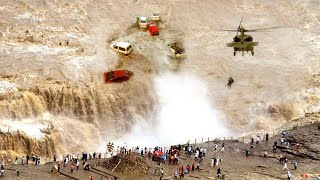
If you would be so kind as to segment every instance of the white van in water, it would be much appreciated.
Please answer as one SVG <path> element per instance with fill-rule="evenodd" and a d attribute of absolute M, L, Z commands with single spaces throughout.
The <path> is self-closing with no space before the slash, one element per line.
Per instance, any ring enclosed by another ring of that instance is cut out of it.
<path fill-rule="evenodd" d="M 158 13 L 152 13 L 151 20 L 154 21 L 160 21 L 160 14 Z"/>
<path fill-rule="evenodd" d="M 140 16 L 142 17 L 136 17 L 136 23 L 138 27 L 143 28 L 147 28 L 147 18 L 145 17 Z"/>
<path fill-rule="evenodd" d="M 126 42 L 114 42 L 116 43 L 112 43 L 110 46 L 110 47 L 119 52 L 123 54 L 128 55 L 132 52 L 133 49 L 130 43 Z"/>

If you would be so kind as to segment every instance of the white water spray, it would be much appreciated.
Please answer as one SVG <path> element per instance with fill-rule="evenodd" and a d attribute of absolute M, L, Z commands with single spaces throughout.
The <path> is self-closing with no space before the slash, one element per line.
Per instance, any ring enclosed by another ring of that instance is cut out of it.
<path fill-rule="evenodd" d="M 160 107 L 157 119 L 154 121 L 139 123 L 133 127 L 132 131 L 121 139 L 117 140 L 119 145 L 136 146 L 147 146 L 152 147 L 157 145 L 166 146 L 173 144 L 186 143 L 189 139 L 191 143 L 196 138 L 198 139 L 202 137 L 206 140 L 209 136 L 211 138 L 230 135 L 230 133 L 224 125 L 221 117 L 214 107 L 208 96 L 208 90 L 205 83 L 200 78 L 190 74 L 165 74 L 155 79 L 155 87 L 160 100 Z"/>

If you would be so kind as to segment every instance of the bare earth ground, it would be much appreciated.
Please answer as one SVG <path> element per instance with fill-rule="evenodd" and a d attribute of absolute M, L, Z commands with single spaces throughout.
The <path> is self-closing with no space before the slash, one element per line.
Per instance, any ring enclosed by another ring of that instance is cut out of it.
<path fill-rule="evenodd" d="M 202 145 L 208 150 L 206 157 L 200 164 L 200 172 L 192 172 L 183 179 L 216 179 L 216 173 L 217 167 L 210 168 L 211 158 L 216 157 L 222 158 L 222 162 L 218 164 L 227 179 L 260 180 L 271 180 L 286 179 L 286 171 L 282 170 L 283 166 L 275 157 L 281 154 L 288 158 L 288 167 L 291 171 L 294 179 L 300 179 L 301 173 L 307 173 L 316 178 L 320 171 L 320 150 L 319 146 L 320 142 L 320 131 L 315 124 L 311 124 L 288 131 L 287 138 L 291 145 L 290 149 L 282 148 L 279 144 L 280 134 L 272 138 L 267 142 L 263 141 L 258 145 L 255 144 L 250 156 L 246 157 L 244 151 L 251 146 L 248 144 L 236 141 L 224 141 L 226 147 L 225 152 L 220 152 L 222 141 L 209 142 L 209 146 L 206 142 Z M 100 179 L 101 175 L 105 179 L 116 176 L 122 179 L 159 179 L 159 171 L 155 176 L 154 172 L 157 164 L 146 157 L 147 163 L 150 168 L 147 174 L 142 176 L 118 173 L 110 171 L 116 166 L 116 162 L 107 169 L 98 165 L 91 171 L 84 171 L 80 165 L 80 170 L 73 173 L 69 172 L 71 163 L 68 163 L 67 167 L 62 167 L 61 172 L 69 176 L 49 173 L 53 164 L 39 166 L 31 165 L 8 165 L 6 168 L 6 179 L 71 179 L 70 176 L 79 179 L 84 180 L 89 179 L 89 176 L 93 175 L 95 179 Z M 178 165 L 169 165 L 167 161 L 166 164 L 161 164 L 165 171 L 165 175 L 163 179 L 173 179 L 174 172 L 178 167 Z M 184 167 L 188 164 L 190 165 L 195 162 L 194 157 L 183 153 L 179 166 L 183 165 Z M 272 154 L 272 146 L 274 141 L 278 141 L 279 146 L 276 154 Z M 297 170 L 293 170 L 293 165 L 290 163 L 294 160 L 298 160 L 298 166 Z M 7 169 L 19 169 L 21 174 L 19 178 L 15 176 L 15 171 Z M 298 142 L 302 145 L 298 153 L 294 145 Z M 93 165 L 102 160 L 96 159 L 88 161 Z M 268 158 L 263 158 L 263 153 L 266 148 L 268 152 Z M 218 144 L 218 152 L 213 152 L 214 144 Z"/>
<path fill-rule="evenodd" d="M 216 172 L 217 168 L 210 168 L 211 160 L 210 158 L 219 157 L 223 159 L 219 166 L 221 167 L 222 173 L 226 175 L 226 179 L 238 179 L 251 180 L 266 179 L 264 180 L 273 179 L 287 179 L 286 172 L 282 170 L 283 166 L 275 157 L 272 153 L 272 148 L 273 142 L 278 140 L 278 146 L 280 136 L 276 136 L 267 142 L 263 141 L 260 145 L 255 145 L 253 149 L 253 156 L 245 157 L 245 150 L 251 146 L 248 144 L 244 144 L 239 142 L 225 141 L 226 151 L 214 153 L 213 148 L 216 142 L 218 145 L 218 150 L 220 150 L 222 142 L 221 141 L 209 143 L 209 152 L 205 160 L 200 164 L 200 172 L 192 172 L 191 175 L 186 175 L 184 179 L 214 179 L 216 176 Z M 294 139 L 299 141 L 290 141 L 292 152 L 296 153 L 294 144 L 298 142 L 303 145 L 299 152 L 301 152 L 294 155 L 283 152 L 278 150 L 276 156 L 280 153 L 284 156 L 288 157 L 289 162 L 288 167 L 291 171 L 294 179 L 300 179 L 300 175 L 305 172 L 311 174 L 314 178 L 318 176 L 320 171 L 319 164 L 320 166 L 319 157 L 319 138 L 320 132 L 316 126 L 306 126 L 288 132 L 289 139 Z M 167 179 L 174 179 L 169 175 L 173 175 L 174 170 L 177 169 L 169 165 L 164 165 L 167 175 L 168 173 Z M 187 164 L 191 165 L 194 161 L 184 155 L 181 164 L 185 167 Z M 311 151 L 315 151 L 315 157 L 317 160 L 310 158 L 303 157 L 303 153 L 312 154 Z M 298 161 L 298 169 L 295 171 L 291 163 L 294 159 Z M 263 153 L 266 148 L 268 152 L 268 158 L 263 158 Z M 313 149 L 309 149 L 311 145 Z M 298 156 L 302 154 L 302 158 Z M 207 148 L 206 144 L 203 146 Z M 157 177 L 153 178 L 157 180 Z"/>

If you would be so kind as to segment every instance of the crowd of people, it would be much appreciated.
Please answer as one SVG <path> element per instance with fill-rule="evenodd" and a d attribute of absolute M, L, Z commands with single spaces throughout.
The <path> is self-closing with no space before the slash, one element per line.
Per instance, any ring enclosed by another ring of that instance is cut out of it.
<path fill-rule="evenodd" d="M 297 170 L 298 166 L 298 162 L 295 158 L 291 161 L 292 167 L 291 170 L 288 166 L 288 161 L 289 163 L 288 157 L 282 155 L 278 149 L 281 148 L 291 149 L 296 151 L 298 154 L 301 147 L 299 143 L 300 142 L 293 142 L 291 143 L 287 140 L 288 132 L 287 130 L 282 130 L 280 134 L 281 136 L 279 140 L 273 142 L 272 151 L 273 152 L 272 157 L 276 157 L 279 161 L 280 164 L 284 164 L 283 165 L 282 171 L 286 171 L 286 175 L 288 179 L 289 180 L 293 177 L 291 171 L 292 169 Z M 250 149 L 251 150 L 247 149 L 246 148 L 245 153 L 247 157 L 251 154 L 253 154 L 253 152 L 254 144 L 259 145 L 260 143 L 260 135 L 256 135 L 256 142 L 254 142 L 254 138 L 251 138 Z M 263 158 L 269 158 L 268 153 L 266 148 L 263 153 Z M 265 141 L 268 142 L 269 140 L 269 135 L 267 132 L 265 135 Z M 320 179 L 320 175 L 318 178 Z M 296 146 L 291 146 L 294 145 Z"/>
<path fill-rule="evenodd" d="M 215 168 L 216 172 L 215 176 L 219 177 L 223 177 L 220 165 L 222 161 L 222 158 L 216 155 L 225 151 L 225 144 L 223 141 L 218 149 L 218 144 L 214 144 L 213 147 L 214 156 L 210 158 L 206 157 L 207 153 L 207 149 L 203 147 L 197 147 L 194 145 L 187 144 L 183 147 L 182 145 L 174 146 L 166 150 L 160 147 L 150 148 L 141 148 L 137 147 L 129 148 L 126 146 L 117 148 L 116 154 L 126 157 L 133 153 L 138 155 L 145 156 L 154 161 L 157 161 L 158 164 L 155 170 L 154 174 L 159 175 L 160 172 L 160 179 L 163 179 L 165 172 L 165 168 L 162 164 L 174 165 L 177 166 L 173 174 L 174 179 L 182 178 L 186 175 L 193 173 L 200 172 L 201 168 L 200 167 L 203 160 L 211 162 L 210 168 Z M 253 153 L 256 145 L 257 152 L 261 150 L 264 158 L 276 157 L 283 166 L 282 170 L 286 171 L 286 175 L 289 180 L 292 178 L 292 170 L 298 170 L 298 163 L 297 159 L 291 159 L 292 168 L 289 168 L 289 158 L 281 154 L 279 150 L 284 148 L 287 149 L 294 150 L 299 153 L 301 146 L 298 142 L 290 142 L 287 138 L 288 134 L 288 130 L 282 130 L 280 138 L 272 143 L 272 147 L 268 146 L 269 135 L 267 132 L 262 138 L 258 134 L 254 139 L 252 136 L 251 140 L 250 147 L 245 150 L 245 154 L 248 158 L 252 155 L 258 155 Z M 73 154 L 67 154 L 64 156 L 62 161 L 58 161 L 56 155 L 54 155 L 52 173 L 55 169 L 59 173 L 62 167 L 66 167 L 67 164 L 70 163 L 70 173 L 73 173 L 79 170 L 80 165 L 80 161 L 82 161 L 83 170 L 90 170 L 91 167 L 87 160 L 93 159 L 102 158 L 101 153 L 82 153 L 82 155 L 77 155 Z M 22 165 L 29 164 L 30 156 L 27 155 L 20 158 L 16 157 L 13 163 L 15 165 L 21 164 Z M 0 177 L 4 177 L 5 166 L 6 162 L 2 159 L 0 170 Z M 39 156 L 31 156 L 33 165 L 39 165 L 41 161 Z M 183 154 L 189 159 L 189 163 L 185 162 L 187 164 L 182 164 L 180 159 Z M 265 139 L 266 144 L 261 143 L 261 139 Z M 272 150 L 271 156 L 268 153 L 268 149 Z M 20 173 L 18 169 L 16 175 L 19 177 Z M 7 159 L 7 163 L 11 163 L 11 159 Z M 89 180 L 93 180 L 92 175 Z M 320 175 L 317 179 L 320 180 Z"/>
<path fill-rule="evenodd" d="M 96 153 L 94 152 L 93 154 L 87 153 L 82 153 L 82 155 L 79 159 L 79 155 L 76 156 L 73 152 L 72 156 L 71 154 L 67 154 L 64 156 L 62 161 L 58 161 L 57 157 L 55 154 L 53 157 L 53 167 L 51 170 L 52 173 L 56 173 L 54 172 L 60 173 L 61 168 L 66 166 L 69 162 L 70 164 L 70 173 L 73 173 L 75 169 L 76 170 L 78 171 L 80 166 L 80 161 L 83 161 L 82 166 L 83 164 L 83 170 L 90 170 L 91 167 L 87 160 L 96 159 L 101 159 L 102 157 L 101 153 Z M 17 165 L 16 174 L 16 176 L 20 176 L 20 171 L 18 167 L 18 165 L 29 165 L 30 163 L 30 156 L 26 154 L 26 157 L 22 156 L 21 158 L 16 157 L 13 163 L 15 165 Z M 4 177 L 5 175 L 5 168 L 6 164 L 11 164 L 12 162 L 10 158 L 8 158 L 7 161 L 3 160 L 1 161 L 0 172 L 0 177 Z M 32 156 L 32 164 L 36 165 L 40 165 L 40 157 L 38 156 Z M 92 175 L 91 177 L 90 175 L 89 180 L 94 180 Z M 117 177 L 112 178 L 117 180 Z M 63 166 L 62 167 L 62 162 L 63 162 Z"/>
<path fill-rule="evenodd" d="M 70 173 L 74 173 L 75 169 L 76 171 L 80 170 L 80 161 L 82 161 L 82 169 L 86 171 L 90 171 L 91 167 L 92 168 L 88 160 L 97 159 L 101 159 L 103 154 L 94 152 L 93 154 L 89 153 L 82 153 L 81 157 L 78 156 L 80 155 L 75 155 L 74 152 L 71 156 L 71 154 L 66 154 L 63 159 L 63 167 L 66 167 L 69 162 L 70 164 Z M 51 172 L 55 172 L 60 173 L 61 167 L 61 163 L 59 160 L 58 162 L 55 154 L 54 157 L 53 167 L 51 171 Z M 89 180 L 94 180 L 94 177 L 90 175 Z M 118 179 L 115 175 L 112 179 Z M 101 176 L 101 179 L 103 179 L 103 176 Z M 109 179 L 111 179 L 110 177 Z"/>
<path fill-rule="evenodd" d="M 289 162 L 289 156 L 283 156 L 280 149 L 287 149 L 291 151 L 296 151 L 296 153 L 299 153 L 301 146 L 299 142 L 295 142 L 289 141 L 288 136 L 288 130 L 282 130 L 280 134 L 281 137 L 276 141 L 274 141 L 272 147 L 269 146 L 270 136 L 267 132 L 261 139 L 261 135 L 256 135 L 256 137 L 251 139 L 250 148 L 245 150 L 245 154 L 248 158 L 251 154 L 252 155 L 260 156 L 259 152 L 262 148 L 262 157 L 266 158 L 275 157 L 278 159 L 280 164 L 284 164 L 282 170 L 286 172 L 286 177 L 287 175 L 288 180 L 292 180 L 292 171 L 298 170 L 298 160 L 294 156 Z M 191 164 L 186 164 L 186 166 L 181 165 L 179 160 L 177 161 L 179 166 L 173 173 L 174 179 L 177 179 L 178 177 L 183 178 L 187 174 L 194 171 L 199 171 L 201 162 L 205 158 L 207 150 L 204 148 L 187 145 L 184 150 L 187 157 L 194 156 L 195 162 Z M 217 167 L 217 172 L 216 176 L 222 177 L 221 169 L 218 164 L 223 160 L 219 157 L 212 157 L 211 160 L 211 167 Z M 216 143 L 213 147 L 213 151 L 216 152 L 220 151 L 221 152 L 225 152 L 225 145 L 223 142 L 221 145 L 221 149 L 218 150 L 218 146 Z M 164 171 L 164 168 L 159 165 L 158 164 L 157 169 L 160 169 L 160 173 Z M 274 153 L 268 154 L 268 149 L 269 149 Z M 254 151 L 259 154 L 253 154 L 254 150 L 252 149 L 258 149 Z M 266 143 L 260 143 L 263 139 Z M 320 180 L 320 175 L 316 177 Z M 256 146 L 258 148 L 253 148 Z M 163 176 L 163 173 L 160 174 Z M 318 127 L 319 130 L 319 124 Z M 159 178 L 162 179 L 162 177 Z"/>
<path fill-rule="evenodd" d="M 164 173 L 164 167 L 162 167 L 162 164 L 166 164 L 164 159 L 168 159 L 168 165 L 176 165 L 178 166 L 176 170 L 174 171 L 173 175 L 174 179 L 182 178 L 191 173 L 195 173 L 200 171 L 201 170 L 200 166 L 203 160 L 207 159 L 208 160 L 211 158 L 206 158 L 207 150 L 206 148 L 202 147 L 197 147 L 187 144 L 183 149 L 181 145 L 171 147 L 170 149 L 163 153 L 162 157 L 166 157 L 165 158 L 160 160 L 157 162 L 158 164 L 155 170 L 154 174 L 157 175 L 159 171 L 160 173 L 160 179 L 163 179 Z M 217 166 L 216 176 L 218 177 L 222 177 L 221 169 L 219 165 L 219 161 L 220 163 L 222 162 L 222 158 L 218 157 L 214 157 L 212 158 L 211 159 L 211 168 L 216 168 Z M 179 159 L 180 155 L 183 155 L 180 153 L 184 153 L 192 162 L 190 164 L 182 165 Z M 151 159 L 152 155 L 157 156 L 158 148 L 155 148 L 153 152 L 149 151 L 148 156 Z M 223 153 L 225 150 L 225 144 L 223 143 L 221 144 L 221 148 L 219 151 Z M 218 151 L 218 144 L 214 144 L 214 153 L 215 155 Z"/>
<path fill-rule="evenodd" d="M 30 156 L 28 155 L 25 156 L 27 157 L 22 156 L 20 160 L 20 162 L 18 157 L 16 157 L 13 163 L 15 165 L 17 165 L 21 163 L 21 165 L 29 164 Z M 6 161 L 2 159 L 1 162 L 0 173 L 0 177 L 4 177 L 5 175 L 5 168 L 6 164 L 11 164 L 12 162 L 12 161 L 9 157 Z M 40 157 L 38 156 L 32 156 L 32 163 L 36 165 L 40 165 Z M 16 173 L 17 176 L 21 175 L 20 174 L 20 172 L 17 168 Z"/>

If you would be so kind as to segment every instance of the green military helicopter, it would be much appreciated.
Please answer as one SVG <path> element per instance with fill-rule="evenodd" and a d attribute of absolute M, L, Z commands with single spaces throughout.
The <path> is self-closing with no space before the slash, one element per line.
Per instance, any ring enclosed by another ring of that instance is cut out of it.
<path fill-rule="evenodd" d="M 242 21 L 243 18 L 242 18 L 239 25 L 237 30 L 223 30 L 221 31 L 226 31 L 237 32 L 236 36 L 233 38 L 233 42 L 229 43 L 226 44 L 227 47 L 233 47 L 234 49 L 234 57 L 236 54 L 236 52 L 242 52 L 242 56 L 243 56 L 245 51 L 248 52 L 250 51 L 252 55 L 253 57 L 254 55 L 254 46 L 258 46 L 259 43 L 257 42 L 253 42 L 253 37 L 250 35 L 245 34 L 245 32 L 259 32 L 257 31 L 265 32 L 269 32 L 264 30 L 266 30 L 279 28 L 281 27 L 275 27 L 256 29 L 248 30 L 246 29 L 241 25 Z M 237 34 L 240 32 L 240 35 Z"/>

